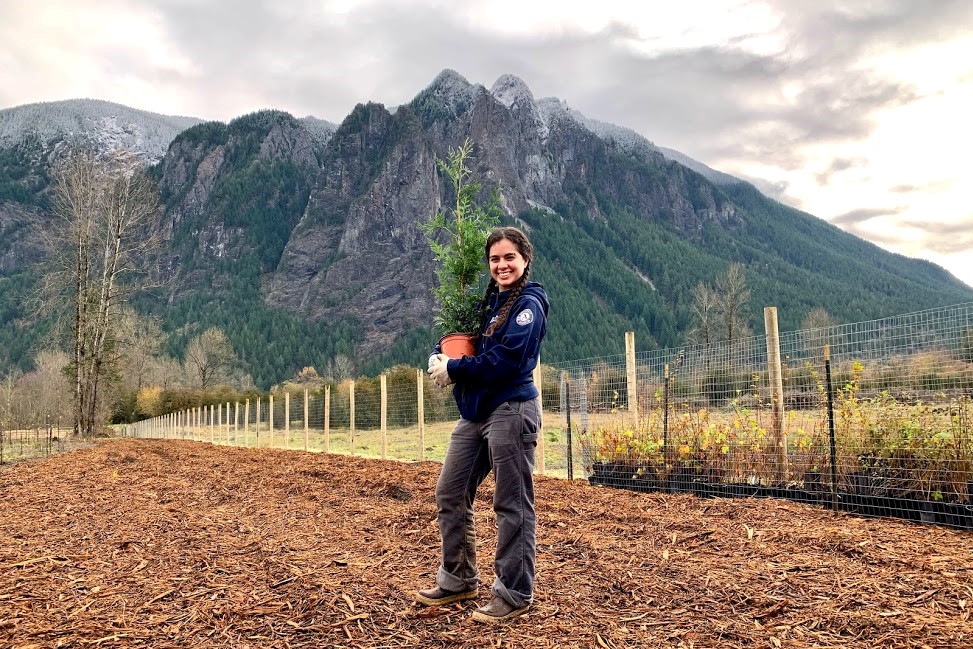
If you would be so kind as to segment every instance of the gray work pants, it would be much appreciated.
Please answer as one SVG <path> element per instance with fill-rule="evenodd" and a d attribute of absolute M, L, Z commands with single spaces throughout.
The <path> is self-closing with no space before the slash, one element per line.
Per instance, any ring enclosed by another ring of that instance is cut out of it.
<path fill-rule="evenodd" d="M 436 491 L 439 524 L 442 541 L 442 562 L 437 577 L 437 586 L 455 592 L 471 590 L 480 585 L 476 557 L 473 504 L 477 489 L 492 469 L 495 477 L 494 508 L 497 519 L 498 536 L 494 567 L 495 575 L 492 592 L 515 607 L 524 607 L 532 602 L 536 554 L 536 518 L 532 472 L 541 414 L 539 398 L 524 402 L 511 401 L 501 404 L 483 423 L 460 419 L 452 432 Z"/>

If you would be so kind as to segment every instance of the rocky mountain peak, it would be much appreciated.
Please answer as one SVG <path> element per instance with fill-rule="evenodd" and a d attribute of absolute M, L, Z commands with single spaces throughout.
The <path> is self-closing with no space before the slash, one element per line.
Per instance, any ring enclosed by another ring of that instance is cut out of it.
<path fill-rule="evenodd" d="M 482 85 L 474 85 L 454 70 L 445 69 L 436 76 L 433 82 L 415 97 L 411 103 L 426 120 L 445 119 L 452 119 L 466 112 L 473 104 L 479 94 L 487 93 Z"/>
<path fill-rule="evenodd" d="M 475 95 L 475 86 L 459 73 L 451 69 L 443 69 L 423 92 L 432 94 L 450 103 L 460 102 L 471 103 Z"/>
<path fill-rule="evenodd" d="M 535 101 L 531 90 L 523 80 L 512 74 L 504 74 L 498 78 L 491 88 L 489 92 L 502 103 L 509 108 L 528 104 L 535 105 Z"/>
<path fill-rule="evenodd" d="M 522 119 L 533 125 L 542 141 L 547 138 L 549 130 L 547 125 L 542 117 L 532 92 L 525 82 L 517 76 L 510 74 L 504 74 L 497 79 L 490 90 L 491 95 Z"/>

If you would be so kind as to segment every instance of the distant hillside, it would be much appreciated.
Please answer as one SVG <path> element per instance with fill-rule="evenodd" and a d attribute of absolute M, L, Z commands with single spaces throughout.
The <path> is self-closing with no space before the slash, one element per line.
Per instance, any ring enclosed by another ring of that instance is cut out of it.
<path fill-rule="evenodd" d="M 0 147 L 11 148 L 26 144 L 34 144 L 45 147 L 58 142 L 90 144 L 100 149 L 124 148 L 137 154 L 150 164 L 160 160 L 171 142 L 178 133 L 202 121 L 193 117 L 161 115 L 95 99 L 77 99 L 30 104 L 0 110 Z"/>
<path fill-rule="evenodd" d="M 140 310 L 160 316 L 169 335 L 166 351 L 178 356 L 189 339 L 211 325 L 223 328 L 259 386 L 269 387 L 310 364 L 322 371 L 339 355 L 350 358 L 356 373 L 375 373 L 396 363 L 420 364 L 435 340 L 432 330 L 434 263 L 420 225 L 452 198 L 435 162 L 468 137 L 475 143 L 473 170 L 489 190 L 499 190 L 507 221 L 527 229 L 538 250 L 533 277 L 546 285 L 553 302 L 544 359 L 552 362 L 622 353 L 624 331 L 635 331 L 640 350 L 681 344 L 691 324 L 692 288 L 700 282 L 712 283 L 732 263 L 742 263 L 752 294 L 750 317 L 754 331 L 762 331 L 762 307 L 779 306 L 782 330 L 796 329 L 810 310 L 821 306 L 842 322 L 858 321 L 973 300 L 973 291 L 934 264 L 888 253 L 815 217 L 772 201 L 748 184 L 653 143 L 630 129 L 590 119 L 556 97 L 536 100 L 523 80 L 505 74 L 489 89 L 446 69 L 410 101 L 390 111 L 378 103 L 361 103 L 339 124 L 264 110 L 229 121 L 196 123 L 173 135 L 152 172 L 158 181 L 165 210 L 157 226 L 167 285 L 135 301 Z M 32 233 L 49 221 L 45 156 L 24 157 L 25 145 L 0 145 L 0 366 L 25 366 L 44 328 L 28 321 L 13 294 L 31 289 L 33 263 L 41 252 L 30 245 Z M 4 119 L 0 112 L 0 132 L 16 132 Z M 91 137 L 111 131 L 97 127 Z"/>

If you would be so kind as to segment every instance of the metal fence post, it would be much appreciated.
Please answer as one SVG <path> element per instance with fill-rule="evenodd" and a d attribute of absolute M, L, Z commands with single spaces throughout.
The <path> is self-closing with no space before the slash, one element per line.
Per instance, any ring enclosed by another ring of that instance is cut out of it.
<path fill-rule="evenodd" d="M 827 399 L 827 406 L 829 435 L 831 474 L 832 509 L 837 512 L 837 464 L 835 434 L 832 379 L 830 355 L 830 346 L 826 344 L 824 347 L 824 353 Z"/>

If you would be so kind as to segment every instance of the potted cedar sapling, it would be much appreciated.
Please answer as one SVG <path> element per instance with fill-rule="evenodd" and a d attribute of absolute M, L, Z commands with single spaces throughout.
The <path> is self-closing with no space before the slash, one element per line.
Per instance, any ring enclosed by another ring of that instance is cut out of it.
<path fill-rule="evenodd" d="M 449 179 L 455 200 L 451 207 L 438 211 L 423 227 L 435 258 L 439 265 L 436 275 L 440 285 L 432 289 L 437 305 L 434 323 L 440 338 L 440 347 L 443 353 L 452 358 L 473 354 L 473 345 L 480 323 L 479 307 L 485 287 L 486 268 L 484 260 L 484 249 L 490 230 L 499 223 L 500 206 L 496 190 L 484 203 L 479 201 L 481 186 L 473 177 L 468 165 L 473 149 L 472 141 L 468 138 L 461 147 L 449 149 L 447 160 L 437 159 L 438 169 Z"/>

